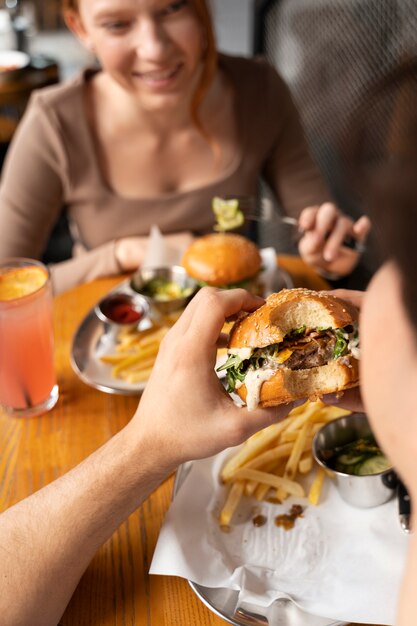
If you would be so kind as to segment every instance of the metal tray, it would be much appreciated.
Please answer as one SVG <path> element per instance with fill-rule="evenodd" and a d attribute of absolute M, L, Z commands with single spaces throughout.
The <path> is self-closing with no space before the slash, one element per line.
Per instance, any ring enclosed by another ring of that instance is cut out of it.
<path fill-rule="evenodd" d="M 122 380 L 116 379 L 111 376 L 111 366 L 100 362 L 99 358 L 102 354 L 114 352 L 115 340 L 106 330 L 105 325 L 96 315 L 93 307 L 82 321 L 73 338 L 70 359 L 73 370 L 87 385 L 107 393 L 126 395 L 139 395 L 145 388 L 146 382 L 133 384 Z M 294 286 L 291 278 L 285 270 L 277 268 L 273 278 L 272 291 L 278 291 L 284 288 L 290 288 Z M 129 291 L 129 278 L 108 293 Z M 143 329 L 149 321 L 145 319 L 143 323 Z"/>
<path fill-rule="evenodd" d="M 281 599 L 276 601 L 268 607 L 261 607 L 247 603 L 238 603 L 238 591 L 221 588 L 210 588 L 188 581 L 194 592 L 205 605 L 214 613 L 229 623 L 235 626 L 347 626 L 346 622 L 335 621 L 331 619 L 312 615 L 300 610 L 291 600 Z M 187 463 L 179 467 L 176 474 L 173 491 L 173 500 L 190 469 L 193 463 Z"/>
<path fill-rule="evenodd" d="M 144 382 L 134 384 L 121 380 L 113 378 L 111 374 L 111 367 L 107 364 L 102 363 L 99 358 L 102 354 L 114 352 L 115 344 L 115 336 L 106 329 L 106 325 L 96 315 L 93 307 L 82 321 L 73 338 L 70 359 L 73 370 L 85 383 L 94 388 L 111 394 L 132 395 L 140 394 L 146 386 Z M 113 293 L 129 291 L 129 280 L 125 280 L 108 293 Z M 147 319 L 144 323 L 150 323 Z"/>

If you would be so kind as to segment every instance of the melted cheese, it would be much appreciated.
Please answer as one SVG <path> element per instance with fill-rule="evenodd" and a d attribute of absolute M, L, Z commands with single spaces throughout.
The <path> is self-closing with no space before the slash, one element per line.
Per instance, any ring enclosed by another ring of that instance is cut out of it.
<path fill-rule="evenodd" d="M 263 382 L 268 380 L 276 373 L 276 369 L 271 369 L 266 369 L 248 370 L 245 377 L 244 383 L 246 387 L 247 391 L 246 403 L 249 411 L 255 410 L 259 403 L 261 389 Z"/>

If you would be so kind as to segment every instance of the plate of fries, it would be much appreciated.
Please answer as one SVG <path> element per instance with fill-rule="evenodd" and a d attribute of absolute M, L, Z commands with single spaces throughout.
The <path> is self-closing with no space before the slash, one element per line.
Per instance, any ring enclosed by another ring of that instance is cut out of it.
<path fill-rule="evenodd" d="M 312 454 L 312 440 L 316 432 L 326 423 L 350 412 L 340 408 L 328 406 L 318 401 L 308 402 L 292 411 L 289 418 L 265 428 L 252 436 L 241 446 L 231 450 L 230 454 L 219 468 L 218 479 L 224 486 L 224 496 L 216 515 L 216 524 L 226 534 L 243 523 L 255 524 L 255 519 L 262 521 L 259 511 L 267 507 L 273 507 L 278 504 L 285 504 L 288 497 L 293 496 L 303 503 L 301 508 L 319 505 L 323 486 L 329 478 L 315 463 Z M 216 614 L 235 626 L 279 624 L 286 626 L 301 624 L 305 626 L 343 626 L 344 622 L 309 614 L 303 611 L 289 599 L 281 598 L 266 608 L 239 601 L 239 592 L 232 589 L 208 587 L 189 581 L 190 585 L 198 597 Z M 187 464 L 178 470 L 174 487 L 174 498 L 185 479 L 192 464 Z M 291 509 L 289 504 L 285 509 Z"/>
<path fill-rule="evenodd" d="M 82 321 L 73 338 L 70 360 L 75 373 L 87 384 L 104 392 L 125 395 L 141 394 L 151 373 L 162 340 L 181 315 L 183 309 L 164 315 L 155 311 L 151 317 L 143 318 L 136 328 L 107 329 L 105 323 L 98 318 L 93 307 Z M 227 348 L 219 348 L 215 368 L 227 361 Z M 109 293 L 123 293 L 129 284 L 125 281 Z M 223 333 L 228 333 L 234 323 L 225 323 Z M 218 373 L 219 378 L 224 378 L 225 372 Z"/>
<path fill-rule="evenodd" d="M 93 307 L 81 323 L 74 336 L 71 353 L 71 364 L 75 372 L 86 384 L 105 392 L 125 395 L 140 394 L 144 389 L 153 367 L 162 340 L 183 311 L 178 311 L 165 316 L 159 315 L 142 319 L 136 328 L 109 329 L 96 315 Z M 110 293 L 123 292 L 125 284 L 123 283 Z"/>

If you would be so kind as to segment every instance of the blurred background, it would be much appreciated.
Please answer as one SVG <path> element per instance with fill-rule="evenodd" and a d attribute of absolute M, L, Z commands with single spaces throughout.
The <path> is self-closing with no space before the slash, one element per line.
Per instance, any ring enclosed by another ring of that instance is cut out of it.
<path fill-rule="evenodd" d="M 67 30 L 62 20 L 60 0 L 6 0 L 0 3 L 0 50 L 17 48 L 28 52 L 32 55 L 44 55 L 52 57 L 58 62 L 61 79 L 67 78 L 91 61 L 90 56 Z M 252 54 L 253 10 L 253 0 L 213 0 L 212 4 L 218 40 L 222 49 L 226 51 L 248 55 Z"/>
<path fill-rule="evenodd" d="M 289 86 L 300 113 L 310 147 L 335 200 L 343 211 L 356 218 L 365 211 L 348 175 L 345 156 L 352 142 L 351 129 L 358 111 L 376 84 L 405 62 L 417 63 L 417 0 L 211 0 L 216 33 L 220 50 L 245 56 L 264 55 L 278 70 Z M 94 59 L 66 29 L 61 17 L 60 0 L 0 0 L 0 50 L 17 49 L 30 53 L 30 65 L 22 80 L 14 85 L 3 83 L 0 72 L 0 167 L 11 138 L 33 89 L 66 79 L 87 65 L 94 64 Z M 390 138 L 402 119 L 416 111 L 416 94 L 397 90 L 389 107 L 374 120 L 377 140 L 382 143 Z M 256 236 L 262 246 L 274 246 L 278 252 L 295 252 L 296 248 L 289 234 L 278 224 L 259 228 Z M 361 265 L 366 268 L 365 277 L 375 270 L 372 237 Z M 266 185 L 260 183 L 259 198 L 270 195 Z"/>

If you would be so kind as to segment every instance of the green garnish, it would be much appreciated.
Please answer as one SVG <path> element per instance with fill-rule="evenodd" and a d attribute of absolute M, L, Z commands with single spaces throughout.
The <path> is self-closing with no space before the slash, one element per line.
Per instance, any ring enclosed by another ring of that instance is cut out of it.
<path fill-rule="evenodd" d="M 148 281 L 141 287 L 140 292 L 141 293 L 146 296 L 151 297 L 158 301 L 166 301 L 189 296 L 193 291 L 192 287 L 183 287 L 176 282 L 167 280 L 162 278 L 155 278 Z"/>
<path fill-rule="evenodd" d="M 300 336 L 304 334 L 306 330 L 306 326 L 305 325 L 295 329 L 291 330 L 291 332 L 286 335 L 286 338 L 291 338 Z"/>
<path fill-rule="evenodd" d="M 240 356 L 236 355 L 230 355 L 227 361 L 215 371 L 227 370 L 226 374 L 228 383 L 227 393 L 235 392 L 236 382 L 238 380 L 243 383 L 246 373 L 241 371 L 243 360 Z"/>
<path fill-rule="evenodd" d="M 341 329 L 334 329 L 334 333 L 336 337 L 336 343 L 334 349 L 333 355 L 333 359 L 336 359 L 343 355 L 346 350 L 348 346 L 348 341 L 347 334 Z"/>
<path fill-rule="evenodd" d="M 377 444 L 372 434 L 358 439 L 339 447 L 334 450 L 329 460 L 329 466 L 336 470 L 336 471 L 352 475 L 364 475 L 377 474 L 390 469 L 392 465 Z"/>

